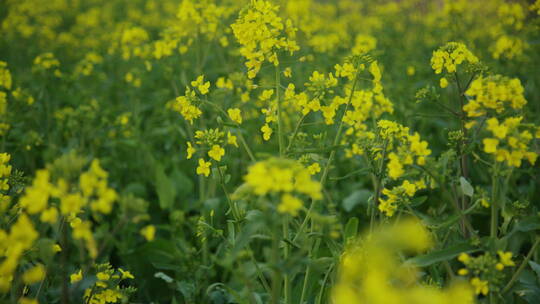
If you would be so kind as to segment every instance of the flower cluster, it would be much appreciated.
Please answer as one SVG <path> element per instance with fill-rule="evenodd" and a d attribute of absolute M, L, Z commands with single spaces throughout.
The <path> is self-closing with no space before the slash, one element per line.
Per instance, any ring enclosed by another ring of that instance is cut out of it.
<path fill-rule="evenodd" d="M 91 257 L 96 257 L 97 253 L 97 246 L 91 230 L 92 224 L 91 220 L 84 220 L 80 217 L 89 216 L 83 212 L 86 207 L 88 207 L 97 214 L 109 214 L 118 196 L 115 190 L 108 187 L 107 182 L 107 172 L 102 169 L 98 160 L 93 160 L 88 171 L 81 173 L 78 182 L 72 183 L 62 177 L 60 177 L 53 181 L 50 170 L 46 169 L 39 170 L 31 186 L 26 189 L 25 193 L 21 198 L 19 202 L 20 206 L 30 214 L 36 214 L 40 213 L 40 221 L 44 223 L 55 224 L 60 214 L 69 218 L 70 225 L 73 230 L 73 238 L 85 241 L 87 248 Z M 69 164 L 69 155 L 64 161 Z"/>
<path fill-rule="evenodd" d="M 458 283 L 446 289 L 441 289 L 437 286 L 431 286 L 417 281 L 419 271 L 412 265 L 401 263 L 398 257 L 400 253 L 420 253 L 431 247 L 431 240 L 428 230 L 418 221 L 410 219 L 399 222 L 394 225 L 382 227 L 349 246 L 341 258 L 337 285 L 334 286 L 332 295 L 333 303 L 339 304 L 358 303 L 384 304 L 389 303 L 435 303 L 439 304 L 454 303 L 474 303 L 474 296 L 472 291 L 466 284 Z"/>
<path fill-rule="evenodd" d="M 182 54 L 186 53 L 196 40 L 203 38 L 210 40 L 214 39 L 219 40 L 220 44 L 225 47 L 229 44 L 228 38 L 226 35 L 227 30 L 220 26 L 231 15 L 236 11 L 234 4 L 229 6 L 217 4 L 215 0 L 206 0 L 200 1 L 184 0 L 178 5 L 175 17 L 171 22 L 170 26 L 161 32 L 161 38 L 155 41 L 152 46 L 152 58 L 159 59 L 172 56 L 175 50 Z"/>
<path fill-rule="evenodd" d="M 490 290 L 497 290 L 502 283 L 505 276 L 503 270 L 507 267 L 511 267 L 515 266 L 511 252 L 498 251 L 497 254 L 498 258 L 494 257 L 491 253 L 487 252 L 479 256 L 473 257 L 465 253 L 459 255 L 458 260 L 464 264 L 466 268 L 462 268 L 458 271 L 458 275 L 470 277 L 470 283 L 474 288 L 476 294 L 480 294 L 487 295 Z"/>
<path fill-rule="evenodd" d="M 210 81 L 204 82 L 204 75 L 200 75 L 196 80 L 190 82 L 192 88 L 186 86 L 185 94 L 176 98 L 176 99 L 167 103 L 168 108 L 181 114 L 184 119 L 188 121 L 192 124 L 194 119 L 198 119 L 202 114 L 202 112 L 198 106 L 201 102 L 196 92 L 196 90 L 202 95 L 208 94 L 210 86 Z"/>
<path fill-rule="evenodd" d="M 16 222 L 11 226 L 9 231 L 0 230 L 0 258 L 3 260 L 0 263 L 0 292 L 7 292 L 11 285 L 15 272 L 24 253 L 31 249 L 40 234 L 35 229 L 29 217 L 24 213 L 18 217 Z"/>
<path fill-rule="evenodd" d="M 2 87 L 8 90 L 10 90 L 12 85 L 12 79 L 11 74 L 8 68 L 7 67 L 7 63 L 3 61 L 0 61 L 0 87 Z"/>
<path fill-rule="evenodd" d="M 133 279 L 135 278 L 131 273 L 120 268 L 114 269 L 109 263 L 96 265 L 96 282 L 90 287 L 85 289 L 84 296 L 85 303 L 96 304 L 116 303 L 123 302 L 122 300 L 128 298 L 129 294 L 133 293 L 135 289 L 131 287 L 120 287 L 120 282 L 127 279 Z M 83 274 L 80 269 L 79 272 L 75 273 L 70 276 L 71 283 L 75 284 L 83 279 Z"/>
<path fill-rule="evenodd" d="M 435 73 L 440 74 L 444 71 L 451 73 L 455 73 L 457 70 L 457 66 L 465 62 L 473 64 L 478 62 L 478 58 L 470 51 L 467 48 L 464 44 L 456 42 L 450 42 L 433 52 L 433 55 L 431 59 L 431 66 Z"/>
<path fill-rule="evenodd" d="M 10 72 L 7 67 L 7 63 L 3 61 L 0 61 L 0 136 L 4 135 L 10 126 L 5 122 L 7 114 L 7 107 L 8 105 L 7 94 L 4 90 L 10 91 L 12 87 L 12 77 Z"/>
<path fill-rule="evenodd" d="M 277 66 L 279 64 L 278 53 L 279 50 L 289 51 L 291 54 L 300 49 L 294 39 L 296 30 L 293 26 L 291 21 L 287 20 L 284 25 L 282 18 L 277 15 L 278 7 L 268 1 L 262 0 L 254 0 L 247 9 L 241 12 L 239 17 L 231 27 L 236 38 L 241 45 L 240 53 L 247 59 L 246 66 L 248 69 L 248 77 L 253 78 L 257 75 L 263 62 L 267 60 Z"/>
<path fill-rule="evenodd" d="M 424 165 L 427 157 L 431 154 L 431 152 L 426 141 L 421 141 L 419 133 L 410 134 L 409 128 L 392 121 L 386 120 L 380 120 L 377 124 L 379 130 L 379 134 L 383 140 L 387 141 L 386 149 L 389 161 L 386 167 L 389 177 L 394 180 L 398 179 L 405 173 L 404 168 L 405 165 L 412 165 L 416 163 L 418 165 Z M 377 152 L 382 153 L 383 151 Z"/>
<path fill-rule="evenodd" d="M 278 212 L 283 213 L 287 213 L 296 216 L 303 205 L 301 200 L 293 194 L 295 193 L 307 196 L 314 200 L 318 200 L 322 198 L 322 192 L 320 183 L 311 179 L 310 171 L 296 161 L 281 159 L 269 159 L 269 160 L 257 162 L 248 168 L 248 172 L 244 178 L 247 185 L 253 193 L 259 196 L 274 195 L 280 195 L 281 201 L 277 207 Z"/>
<path fill-rule="evenodd" d="M 194 153 L 195 153 L 199 150 L 206 150 L 208 157 L 217 162 L 220 162 L 225 153 L 225 149 L 222 147 L 226 144 L 232 145 L 238 147 L 237 138 L 229 131 L 226 136 L 224 131 L 217 129 L 204 130 L 202 131 L 199 130 L 195 132 L 195 147 L 191 142 L 187 142 L 187 159 L 191 159 Z M 196 170 L 197 174 L 208 177 L 210 173 L 211 162 L 207 161 L 203 158 L 199 158 L 199 165 Z"/>
<path fill-rule="evenodd" d="M 59 60 L 55 57 L 53 53 L 49 52 L 40 55 L 35 58 L 33 64 L 33 69 L 36 71 L 46 71 L 51 70 L 55 71 L 53 73 L 56 77 L 60 77 L 62 75 L 59 69 L 60 64 Z"/>
<path fill-rule="evenodd" d="M 380 138 L 384 141 L 382 148 L 378 147 L 373 151 L 376 159 L 383 157 L 382 153 L 388 156 L 388 160 L 385 169 L 390 179 L 394 181 L 402 178 L 405 174 L 405 166 L 411 166 L 415 164 L 421 166 L 425 164 L 427 158 L 431 153 L 427 142 L 421 140 L 419 133 L 410 134 L 409 128 L 388 120 L 381 120 L 377 123 Z M 402 183 L 392 188 L 386 188 L 381 191 L 383 195 L 378 206 L 379 210 L 387 216 L 392 216 L 400 204 L 408 204 L 417 191 L 427 188 L 424 180 L 417 178 L 412 180 L 404 179 Z M 413 178 L 414 169 L 409 171 L 406 178 Z"/>
<path fill-rule="evenodd" d="M 515 167 L 520 167 L 523 159 L 527 159 L 530 164 L 534 165 L 539 154 L 529 148 L 533 137 L 540 138 L 540 128 L 535 128 L 530 131 L 531 127 L 521 123 L 523 117 L 518 117 L 509 117 L 501 122 L 495 117 L 488 119 L 486 129 L 491 132 L 493 137 L 483 138 L 484 152 L 492 154 L 497 162 L 506 162 L 508 166 Z"/>
<path fill-rule="evenodd" d="M 466 112 L 468 117 L 480 117 L 488 114 L 488 110 L 499 114 L 510 108 L 517 110 L 521 109 L 527 102 L 524 97 L 524 89 L 519 79 L 515 78 L 513 79 L 499 75 L 495 75 L 485 77 L 481 76 L 475 79 L 465 93 L 472 98 L 463 106 L 463 110 Z"/>
<path fill-rule="evenodd" d="M 321 107 L 321 111 L 325 119 L 325 123 L 329 125 L 334 123 L 334 118 L 338 109 L 342 105 L 349 105 L 343 116 L 343 122 L 349 127 L 345 134 L 351 138 L 344 140 L 344 143 L 351 141 L 353 148 L 347 151 L 349 156 L 356 154 L 363 154 L 362 150 L 357 148 L 358 144 L 357 141 L 372 136 L 366 132 L 367 127 L 364 123 L 370 118 L 378 119 L 385 113 L 392 113 L 394 109 L 391 101 L 382 94 L 381 74 L 379 66 L 377 61 L 372 61 L 369 65 L 368 70 L 371 77 L 372 88 L 352 91 L 354 89 L 350 86 L 345 87 L 344 96 L 335 96 L 329 104 Z M 356 77 L 359 72 L 365 70 L 365 63 L 356 64 L 357 68 L 352 62 L 346 62 L 342 65 L 337 64 L 334 66 L 336 77 L 347 78 L 351 81 Z M 361 61 L 361 58 L 353 58 L 353 61 Z"/>

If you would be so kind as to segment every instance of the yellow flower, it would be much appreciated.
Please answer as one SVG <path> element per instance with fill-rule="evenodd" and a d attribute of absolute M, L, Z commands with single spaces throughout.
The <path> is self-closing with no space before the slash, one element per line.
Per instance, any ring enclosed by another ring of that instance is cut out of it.
<path fill-rule="evenodd" d="M 82 280 L 83 276 L 82 274 L 82 270 L 77 271 L 79 272 L 70 275 L 70 282 L 72 283 L 76 283 Z"/>
<path fill-rule="evenodd" d="M 307 168 L 311 175 L 315 175 L 317 173 L 321 171 L 321 167 L 320 167 L 319 163 L 316 162 L 307 167 Z"/>
<path fill-rule="evenodd" d="M 227 143 L 230 145 L 235 145 L 233 146 L 238 147 L 237 138 L 234 134 L 233 136 L 230 131 L 227 134 Z"/>
<path fill-rule="evenodd" d="M 468 274 L 469 273 L 468 269 L 464 268 L 462 268 L 458 270 L 458 275 L 464 276 Z"/>
<path fill-rule="evenodd" d="M 483 138 L 484 150 L 487 153 L 496 153 L 497 151 L 497 145 L 499 144 L 499 140 L 492 138 L 485 138 L 484 140 Z"/>
<path fill-rule="evenodd" d="M 268 141 L 270 138 L 273 132 L 271 128 L 270 128 L 268 124 L 265 124 L 261 129 L 261 130 L 263 133 L 263 139 L 266 141 Z"/>
<path fill-rule="evenodd" d="M 187 142 L 187 147 L 188 145 L 187 152 L 187 159 L 191 159 L 193 155 L 196 151 L 196 149 L 192 146 L 191 142 Z"/>
<path fill-rule="evenodd" d="M 204 159 L 200 158 L 199 161 L 199 165 L 196 170 L 196 173 L 200 175 L 204 175 L 204 176 L 208 177 L 210 173 L 210 168 L 211 164 L 210 162 L 206 162 Z"/>
<path fill-rule="evenodd" d="M 7 89 L 10 90 L 12 85 L 12 80 L 10 72 L 8 68 L 7 67 L 7 63 L 3 61 L 0 61 L 0 86 L 2 86 Z"/>
<path fill-rule="evenodd" d="M 208 151 L 208 156 L 217 161 L 220 161 L 222 157 L 225 153 L 225 150 L 221 147 L 218 145 L 213 145 L 211 150 Z"/>
<path fill-rule="evenodd" d="M 102 281 L 106 281 L 110 279 L 111 278 L 110 274 L 109 274 L 105 272 L 100 272 L 96 274 L 96 276 L 98 279 L 98 280 Z"/>
<path fill-rule="evenodd" d="M 440 87 L 442 88 L 446 88 L 448 86 L 448 82 L 446 78 L 444 78 L 444 77 L 440 79 Z"/>
<path fill-rule="evenodd" d="M 480 279 L 477 277 L 473 277 L 470 282 L 473 287 L 475 288 L 475 292 L 476 294 L 480 294 L 487 295 L 489 291 L 488 282 Z"/>
<path fill-rule="evenodd" d="M 414 193 L 415 195 L 417 188 L 416 190 L 416 185 L 413 183 L 411 183 L 407 180 L 406 180 L 402 183 L 401 187 L 405 190 L 405 193 L 410 197 L 414 196 Z"/>
<path fill-rule="evenodd" d="M 392 179 L 396 179 L 403 175 L 404 171 L 403 166 L 399 159 L 398 155 L 393 152 L 392 151 L 389 155 L 389 161 L 387 166 L 388 168 L 388 174 Z"/>
<path fill-rule="evenodd" d="M 500 125 L 497 119 L 498 118 L 492 118 L 488 120 L 487 121 L 487 129 L 491 131 L 494 135 L 500 139 L 504 139 L 506 136 L 508 132 L 508 127 L 505 123 L 501 124 Z"/>
<path fill-rule="evenodd" d="M 200 75 L 196 80 L 191 82 L 191 86 L 193 87 L 197 87 L 200 93 L 203 95 L 207 94 L 209 92 L 210 82 L 204 82 L 204 75 Z"/>
<path fill-rule="evenodd" d="M 302 205 L 303 205 L 301 200 L 289 194 L 284 194 L 282 197 L 280 204 L 278 206 L 278 212 L 283 213 L 287 213 L 293 216 L 299 215 L 298 214 L 299 209 L 301 209 Z"/>
<path fill-rule="evenodd" d="M 470 129 L 476 125 L 477 123 L 477 122 L 473 120 L 474 121 L 470 121 L 465 123 L 465 127 L 466 129 Z"/>
<path fill-rule="evenodd" d="M 36 299 L 32 299 L 24 297 L 23 297 L 19 299 L 18 304 L 39 304 L 39 303 Z"/>
<path fill-rule="evenodd" d="M 248 69 L 248 78 L 254 78 L 260 70 L 262 63 L 266 60 L 278 67 L 279 62 L 277 54 L 278 50 L 288 51 L 292 55 L 293 52 L 300 49 L 294 39 L 296 30 L 293 26 L 291 19 L 284 22 L 282 18 L 278 16 L 278 7 L 269 1 L 257 0 L 252 2 L 246 9 L 241 10 L 240 14 L 235 23 L 231 25 L 234 35 L 242 47 L 240 49 L 240 54 L 248 60 L 244 63 Z"/>
<path fill-rule="evenodd" d="M 22 277 L 24 282 L 27 284 L 32 284 L 41 281 L 45 278 L 46 272 L 44 265 L 38 264 L 24 273 Z"/>
<path fill-rule="evenodd" d="M 135 277 L 128 271 L 124 271 L 123 269 L 119 268 L 118 269 L 120 272 L 122 276 L 121 278 L 124 279 L 134 279 Z"/>
<path fill-rule="evenodd" d="M 237 124 L 241 124 L 242 122 L 241 110 L 237 108 L 230 108 L 232 109 L 228 109 L 228 114 L 231 120 L 237 123 Z"/>
<path fill-rule="evenodd" d="M 274 90 L 272 89 L 267 89 L 269 90 L 264 90 L 259 97 L 260 100 L 264 101 L 270 99 L 274 92 Z"/>
<path fill-rule="evenodd" d="M 284 76 L 288 78 L 292 77 L 292 71 L 290 67 L 287 67 L 283 72 Z"/>
<path fill-rule="evenodd" d="M 219 77 L 216 83 L 216 87 L 224 89 L 227 89 L 232 90 L 234 87 L 233 83 L 230 79 L 226 79 L 223 77 Z"/>
<path fill-rule="evenodd" d="M 442 73 L 445 68 L 448 73 L 453 73 L 457 71 L 457 66 L 464 62 L 474 63 L 478 62 L 478 58 L 471 53 L 464 44 L 455 42 L 449 42 L 437 50 L 433 52 L 433 55 L 431 59 L 431 65 L 436 74 Z"/>
<path fill-rule="evenodd" d="M 58 210 L 54 207 L 50 207 L 42 212 L 40 216 L 40 220 L 45 223 L 53 224 L 56 223 L 58 214 Z"/>
<path fill-rule="evenodd" d="M 55 244 L 53 245 L 52 246 L 52 251 L 56 253 L 59 252 L 63 251 L 62 250 L 61 246 L 59 244 Z"/>
<path fill-rule="evenodd" d="M 461 253 L 458 257 L 458 260 L 463 263 L 466 264 L 471 260 L 469 259 L 471 259 L 469 255 L 465 253 Z"/>
<path fill-rule="evenodd" d="M 167 107 L 179 113 L 188 121 L 193 125 L 193 120 L 198 118 L 202 115 L 202 111 L 195 105 L 193 103 L 195 96 L 195 92 L 188 88 L 186 91 L 185 96 L 181 96 L 177 97 L 174 101 L 167 103 Z"/>
<path fill-rule="evenodd" d="M 140 230 L 140 234 L 148 241 L 150 241 L 154 240 L 155 236 L 156 229 L 155 226 L 151 225 L 148 225 L 146 226 Z"/>
<path fill-rule="evenodd" d="M 512 261 L 512 252 L 508 252 L 498 251 L 497 253 L 499 257 L 500 261 L 500 263 L 504 265 L 505 266 L 515 266 L 515 265 L 514 261 Z"/>

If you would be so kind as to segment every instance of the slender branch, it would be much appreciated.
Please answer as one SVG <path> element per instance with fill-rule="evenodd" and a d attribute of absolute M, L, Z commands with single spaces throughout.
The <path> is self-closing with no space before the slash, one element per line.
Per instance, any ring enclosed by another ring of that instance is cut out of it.
<path fill-rule="evenodd" d="M 524 270 L 535 251 L 540 243 L 540 237 L 537 237 L 534 244 L 533 245 L 530 250 L 527 254 L 525 258 L 522 262 L 519 267 L 513 275 L 511 279 L 503 289 L 501 294 L 504 294 L 510 290 L 517 280 L 522 272 Z"/>
<path fill-rule="evenodd" d="M 284 147 L 283 130 L 282 111 L 282 107 L 280 99 L 280 93 L 279 95 L 280 89 L 280 76 L 279 65 L 275 67 L 275 81 L 276 99 L 277 107 L 278 133 L 278 137 L 279 147 L 280 157 L 284 157 Z"/>

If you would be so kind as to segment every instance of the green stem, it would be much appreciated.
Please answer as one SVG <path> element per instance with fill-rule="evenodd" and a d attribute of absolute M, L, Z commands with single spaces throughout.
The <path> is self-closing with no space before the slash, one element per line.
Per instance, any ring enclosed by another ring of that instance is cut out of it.
<path fill-rule="evenodd" d="M 233 216 L 237 225 L 239 225 L 238 224 L 240 220 L 240 213 L 236 204 L 234 203 L 230 197 L 229 193 L 226 188 L 224 182 L 224 178 L 223 173 L 220 167 L 218 165 L 218 170 L 220 177 L 220 185 L 225 195 L 230 208 L 233 214 Z"/>
<path fill-rule="evenodd" d="M 272 283 L 271 304 L 279 304 L 279 299 L 281 292 L 281 274 L 278 267 L 279 259 L 279 241 L 280 243 L 279 233 L 275 230 L 279 228 L 273 228 L 274 232 L 272 242 L 271 260 L 272 268 Z"/>
<path fill-rule="evenodd" d="M 238 136 L 240 140 L 242 145 L 247 153 L 251 161 L 254 162 L 256 161 L 256 159 L 255 157 L 244 138 L 241 132 L 238 132 Z"/>
<path fill-rule="evenodd" d="M 290 286 L 290 278 L 289 276 L 286 272 L 284 275 L 284 302 L 285 304 L 289 304 L 290 302 L 290 291 L 291 293 Z M 283 219 L 283 238 L 284 240 L 288 240 L 289 236 L 289 218 L 286 214 Z M 287 261 L 289 254 L 289 246 L 288 242 L 284 242 L 283 247 L 283 256 L 285 261 Z"/>
<path fill-rule="evenodd" d="M 317 300 L 317 304 L 321 304 L 327 282 L 330 275 L 334 267 L 334 264 L 331 264 L 326 273 L 324 277 L 322 285 L 320 288 L 319 294 Z"/>
<path fill-rule="evenodd" d="M 493 168 L 492 185 L 492 189 L 491 210 L 490 233 L 490 238 L 497 239 L 498 221 L 498 181 L 499 167 L 496 163 Z"/>
<path fill-rule="evenodd" d="M 384 175 L 384 161 L 386 157 L 388 143 L 388 139 L 385 139 L 383 146 L 382 157 L 381 155 L 379 166 L 377 169 L 376 176 L 374 177 L 375 181 L 375 193 L 371 210 L 370 223 L 370 234 L 373 230 L 375 220 L 375 216 L 377 211 L 382 185 L 382 178 Z"/>
<path fill-rule="evenodd" d="M 511 287 L 512 287 L 519 277 L 520 275 L 527 265 L 532 256 L 535 252 L 537 248 L 540 243 L 540 237 L 537 237 L 534 244 L 533 245 L 522 262 L 517 270 L 513 275 L 511 279 L 503 289 L 501 294 L 504 294 L 509 291 Z"/>
<path fill-rule="evenodd" d="M 308 264 L 304 278 L 301 295 L 300 302 L 298 303 L 304 303 L 305 298 L 307 293 L 307 288 L 311 274 L 311 264 Z M 314 251 L 315 253 L 318 249 L 320 245 L 320 239 L 317 239 L 314 246 L 310 248 L 310 250 L 308 254 L 310 262 L 310 263 L 314 256 Z"/>
<path fill-rule="evenodd" d="M 271 293 L 271 289 L 258 264 L 254 257 L 251 249 L 248 243 L 248 248 L 250 251 L 250 258 L 255 267 L 257 275 L 259 278 L 263 287 L 266 291 L 266 292 L 270 294 Z"/>
<path fill-rule="evenodd" d="M 280 75 L 279 66 L 278 64 L 275 68 L 275 83 L 276 97 L 277 109 L 278 135 L 279 149 L 280 157 L 284 157 L 284 146 L 283 131 L 282 110 L 282 106 L 280 100 L 280 93 L 279 95 L 280 87 Z"/>
<path fill-rule="evenodd" d="M 300 127 L 305 119 L 307 115 L 303 115 L 299 121 L 298 122 L 296 126 L 290 141 L 286 149 L 285 153 L 288 153 L 292 147 L 293 143 L 296 138 L 299 131 Z"/>

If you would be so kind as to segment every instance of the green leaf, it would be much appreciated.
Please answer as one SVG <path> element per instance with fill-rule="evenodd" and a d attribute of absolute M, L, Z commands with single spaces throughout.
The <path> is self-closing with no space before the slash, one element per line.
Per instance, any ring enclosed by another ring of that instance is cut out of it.
<path fill-rule="evenodd" d="M 513 232 L 519 231 L 522 232 L 527 232 L 540 229 L 540 217 L 536 215 L 534 216 L 527 217 L 522 220 L 517 222 L 515 226 L 513 228 Z"/>
<path fill-rule="evenodd" d="M 41 238 L 36 242 L 36 246 L 38 249 L 38 254 L 39 256 L 44 262 L 49 263 L 52 261 L 55 254 L 54 250 L 53 252 L 53 246 L 57 243 L 53 240 L 48 238 Z"/>
<path fill-rule="evenodd" d="M 359 221 L 357 217 L 354 217 L 350 218 L 345 227 L 344 233 L 346 241 L 347 240 L 353 238 L 355 238 L 357 235 L 359 223 Z"/>
<path fill-rule="evenodd" d="M 474 193 L 474 190 L 470 183 L 463 177 L 460 177 L 460 185 L 462 193 L 467 196 L 472 197 Z"/>
<path fill-rule="evenodd" d="M 371 195 L 371 191 L 364 189 L 360 189 L 362 190 L 357 190 L 352 193 L 342 201 L 342 205 L 344 209 L 348 212 L 350 212 L 353 208 L 359 204 L 363 203 L 367 203 L 367 201 Z"/>
<path fill-rule="evenodd" d="M 413 207 L 417 207 L 421 205 L 425 202 L 426 202 L 428 197 L 424 195 L 425 196 L 422 196 L 416 197 L 411 200 L 410 206 Z"/>
<path fill-rule="evenodd" d="M 176 195 L 176 189 L 173 184 L 171 180 L 166 174 L 164 169 L 161 164 L 156 162 L 154 169 L 155 185 L 156 191 L 158 195 L 160 207 L 165 210 L 170 210 L 173 206 Z"/>
<path fill-rule="evenodd" d="M 189 195 L 193 193 L 194 188 L 194 184 L 193 182 L 185 173 L 178 169 L 173 169 L 172 174 L 171 173 L 170 178 L 175 187 L 178 198 L 182 198 L 189 197 Z"/>
<path fill-rule="evenodd" d="M 168 283 L 172 283 L 174 280 L 174 279 L 162 272 L 158 272 L 154 274 L 154 277 L 157 278 L 161 279 Z"/>
<path fill-rule="evenodd" d="M 539 281 L 540 279 L 540 264 L 537 263 L 533 261 L 529 261 L 529 264 L 533 270 L 536 274 L 538 278 Z"/>
<path fill-rule="evenodd" d="M 413 264 L 420 267 L 424 267 L 440 262 L 450 260 L 456 257 L 461 253 L 467 253 L 476 251 L 480 250 L 468 243 L 458 243 L 444 249 L 436 251 L 431 252 L 427 254 L 414 257 L 407 260 L 406 263 Z"/>

